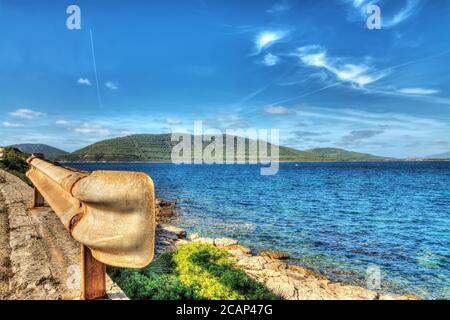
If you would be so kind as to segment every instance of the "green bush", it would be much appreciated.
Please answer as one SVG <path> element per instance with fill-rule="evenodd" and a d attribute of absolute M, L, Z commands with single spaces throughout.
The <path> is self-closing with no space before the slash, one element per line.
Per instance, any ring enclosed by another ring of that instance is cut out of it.
<path fill-rule="evenodd" d="M 226 251 L 210 245 L 201 243 L 193 243 L 188 245 L 182 246 L 174 253 L 173 260 L 176 266 L 176 270 L 182 283 L 192 288 L 203 298 L 213 300 L 241 300 L 248 299 L 252 300 L 265 299 L 272 299 L 276 297 L 261 285 L 249 277 L 242 271 L 234 266 L 235 262 L 230 257 Z"/>
<path fill-rule="evenodd" d="M 31 183 L 25 174 L 29 167 L 26 161 L 28 155 L 19 151 L 19 150 L 12 148 L 5 148 L 5 152 L 4 157 L 2 161 L 0 161 L 0 169 L 5 170 L 14 175 L 18 177 L 27 183 L 31 185 Z"/>
<path fill-rule="evenodd" d="M 235 267 L 235 263 L 226 251 L 207 244 L 191 243 L 180 247 L 173 253 L 164 254 L 146 268 L 141 270 L 131 269 L 112 269 L 108 271 L 110 275 L 131 299 L 174 300 L 251 300 L 274 299 L 278 298 L 263 286 L 247 276 L 244 272 Z"/>

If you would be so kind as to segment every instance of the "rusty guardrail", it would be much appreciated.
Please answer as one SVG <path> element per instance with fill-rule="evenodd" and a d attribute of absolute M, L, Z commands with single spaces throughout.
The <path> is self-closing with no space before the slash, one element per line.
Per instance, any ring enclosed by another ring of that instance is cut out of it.
<path fill-rule="evenodd" d="M 95 171 L 91 173 L 73 170 L 52 163 L 43 159 L 39 156 L 33 155 L 27 161 L 31 167 L 26 176 L 32 181 L 35 188 L 33 206 L 43 206 L 45 199 L 74 239 L 82 244 L 81 256 L 82 286 L 81 291 L 83 299 L 96 299 L 106 296 L 105 278 L 106 274 L 106 265 L 127 268 L 142 268 L 148 265 L 153 258 L 154 252 L 155 222 L 155 201 L 154 186 L 150 177 L 144 173 L 132 172 L 104 171 Z"/>

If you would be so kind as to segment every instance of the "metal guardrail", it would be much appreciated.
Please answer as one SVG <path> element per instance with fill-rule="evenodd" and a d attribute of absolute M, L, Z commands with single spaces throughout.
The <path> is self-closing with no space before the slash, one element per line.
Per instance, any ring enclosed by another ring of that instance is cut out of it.
<path fill-rule="evenodd" d="M 91 173 L 74 170 L 57 165 L 45 160 L 39 155 L 33 155 L 27 161 L 31 167 L 26 176 L 31 180 L 35 188 L 33 203 L 34 207 L 44 206 L 44 199 L 58 216 L 73 238 L 81 243 L 82 299 L 97 299 L 106 296 L 106 265 L 127 268 L 142 268 L 148 265 L 153 258 L 154 252 L 155 224 L 155 199 L 154 186 L 150 177 L 144 173 L 132 172 L 104 171 L 95 171 Z"/>

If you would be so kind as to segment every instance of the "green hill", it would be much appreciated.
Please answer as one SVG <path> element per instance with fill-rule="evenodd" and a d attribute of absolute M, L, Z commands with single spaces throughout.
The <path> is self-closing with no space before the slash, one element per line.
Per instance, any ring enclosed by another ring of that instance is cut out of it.
<path fill-rule="evenodd" d="M 44 155 L 46 159 L 53 160 L 63 155 L 68 154 L 68 152 L 61 150 L 45 144 L 15 144 L 17 145 L 12 145 L 9 147 L 15 148 L 21 151 L 22 152 L 30 154 L 36 153 L 40 153 Z"/>
<path fill-rule="evenodd" d="M 76 151 L 70 154 L 58 157 L 58 161 L 69 162 L 170 162 L 172 149 L 178 142 L 171 142 L 171 134 L 140 134 L 124 137 L 111 139 L 98 142 Z M 389 159 L 381 157 L 338 149 L 327 148 L 323 149 L 314 149 L 305 151 L 301 151 L 286 147 L 280 146 L 279 153 L 281 161 L 381 161 Z M 248 150 L 249 140 L 245 138 L 246 150 L 246 157 L 248 157 Z M 210 143 L 204 143 L 203 147 L 205 147 Z M 268 148 L 270 155 L 270 144 Z"/>
<path fill-rule="evenodd" d="M 342 149 L 334 148 L 315 148 L 317 149 L 312 149 L 304 151 L 303 154 L 310 157 L 314 161 L 325 161 L 323 162 L 332 161 L 378 161 L 389 160 L 389 158 L 382 157 L 376 156 L 369 154 L 355 152 Z"/>

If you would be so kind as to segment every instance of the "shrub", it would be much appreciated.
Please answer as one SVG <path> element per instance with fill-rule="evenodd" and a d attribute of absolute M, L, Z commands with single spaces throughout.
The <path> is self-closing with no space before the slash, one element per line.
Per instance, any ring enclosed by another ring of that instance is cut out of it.
<path fill-rule="evenodd" d="M 271 293 L 263 286 L 247 276 L 244 272 L 234 266 L 235 262 L 230 257 L 226 251 L 210 245 L 201 243 L 192 243 L 181 247 L 173 254 L 173 260 L 176 266 L 176 270 L 181 281 L 190 287 L 204 299 L 217 300 L 237 300 L 248 299 L 252 300 L 265 299 L 275 299 L 275 295 Z"/>
<path fill-rule="evenodd" d="M 173 253 L 164 254 L 146 268 L 141 270 L 131 269 L 117 269 L 113 268 L 108 271 L 110 275 L 131 299 L 176 300 L 216 300 L 221 299 L 225 300 L 242 299 L 254 300 L 269 299 L 276 299 L 277 297 L 263 286 L 247 276 L 244 272 L 235 267 L 235 263 L 226 251 L 207 244 L 197 243 L 191 243 L 180 247 Z"/>
<path fill-rule="evenodd" d="M 31 183 L 25 174 L 29 167 L 26 161 L 28 155 L 19 151 L 19 150 L 12 148 L 5 148 L 4 159 L 0 163 L 0 169 L 3 169 L 14 175 L 18 177 L 31 186 Z"/>

